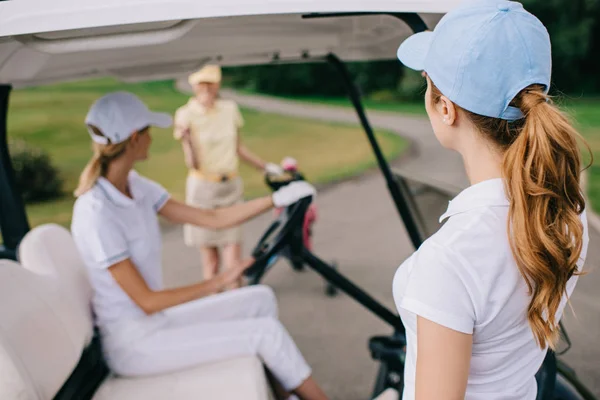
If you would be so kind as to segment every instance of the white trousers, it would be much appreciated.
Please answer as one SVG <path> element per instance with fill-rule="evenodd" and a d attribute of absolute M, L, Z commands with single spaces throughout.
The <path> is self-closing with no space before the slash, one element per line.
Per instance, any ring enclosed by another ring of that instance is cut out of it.
<path fill-rule="evenodd" d="M 266 286 L 250 286 L 201 299 L 169 309 L 158 317 L 151 316 L 146 319 L 128 322 L 129 326 L 111 332 L 111 339 L 105 348 L 108 363 L 115 373 L 125 376 L 140 376 L 165 373 L 198 365 L 237 357 L 253 355 L 258 356 L 287 391 L 295 389 L 310 376 L 311 370 L 287 331 L 278 320 L 276 299 L 272 290 Z M 115 345 L 119 330 L 121 333 L 136 332 L 134 340 L 117 340 L 122 345 Z"/>

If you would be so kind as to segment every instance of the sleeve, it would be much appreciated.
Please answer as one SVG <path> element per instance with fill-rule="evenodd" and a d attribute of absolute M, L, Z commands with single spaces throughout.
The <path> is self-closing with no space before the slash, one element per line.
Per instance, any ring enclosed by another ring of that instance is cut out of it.
<path fill-rule="evenodd" d="M 81 253 L 87 255 L 86 259 L 91 261 L 92 267 L 99 269 L 106 269 L 117 263 L 130 258 L 130 254 L 126 237 L 122 227 L 113 219 L 96 216 L 89 219 L 82 229 L 78 229 L 73 231 L 74 238 Z"/>
<path fill-rule="evenodd" d="M 189 126 L 189 121 L 187 117 L 187 113 L 184 107 L 180 107 L 175 113 L 174 118 L 174 128 L 173 135 L 176 140 L 180 140 L 182 136 L 183 129 Z"/>
<path fill-rule="evenodd" d="M 244 120 L 237 104 L 233 102 L 233 109 L 235 125 L 238 129 L 242 128 L 244 125 Z"/>
<path fill-rule="evenodd" d="M 463 333 L 472 334 L 476 321 L 476 313 L 473 299 L 477 288 L 472 286 L 476 283 L 470 275 L 467 266 L 460 262 L 460 258 L 449 249 L 427 241 L 415 254 L 411 270 L 408 274 L 404 295 L 400 301 L 399 307 L 438 324 Z"/>
<path fill-rule="evenodd" d="M 139 189 L 143 194 L 144 198 L 151 204 L 155 212 L 159 212 L 161 208 L 165 205 L 170 198 L 171 197 L 167 190 L 163 186 L 156 182 L 138 174 L 138 173 L 132 170 L 132 178 L 136 183 Z"/>

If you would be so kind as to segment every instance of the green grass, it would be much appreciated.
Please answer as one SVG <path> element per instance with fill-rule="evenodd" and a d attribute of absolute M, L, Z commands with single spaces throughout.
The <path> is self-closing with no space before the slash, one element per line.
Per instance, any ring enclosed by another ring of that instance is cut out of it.
<path fill-rule="evenodd" d="M 594 158 L 593 163 L 588 171 L 588 185 L 587 189 L 589 198 L 595 211 L 600 213 L 600 98 L 587 98 L 582 99 L 564 99 L 564 108 L 576 123 L 579 130 L 586 140 L 590 147 Z M 584 150 L 584 156 L 585 162 L 588 163 L 587 150 Z"/>
<path fill-rule="evenodd" d="M 582 135 L 590 145 L 594 158 L 594 162 L 589 170 L 588 193 L 593 208 L 600 213 L 600 98 L 575 98 L 564 96 L 555 99 L 559 105 L 571 118 Z M 370 110 L 422 116 L 427 117 L 423 102 L 376 101 L 366 99 L 364 103 L 366 108 Z M 314 96 L 316 97 L 284 97 L 289 100 L 301 102 L 307 102 L 342 107 L 351 107 L 350 102 L 345 98 L 331 98 Z M 590 162 L 585 149 L 584 154 L 584 162 Z"/>
<path fill-rule="evenodd" d="M 90 139 L 82 123 L 88 108 L 96 98 L 112 90 L 126 90 L 136 93 L 153 109 L 172 113 L 187 100 L 187 96 L 177 92 L 170 81 L 139 84 L 124 84 L 108 79 L 97 80 L 15 91 L 12 95 L 8 121 L 9 136 L 24 140 L 47 151 L 65 179 L 65 196 L 55 201 L 28 205 L 27 210 L 32 226 L 50 222 L 69 225 L 73 201 L 72 192 L 75 187 L 79 174 L 91 155 Z M 245 145 L 265 159 L 276 162 L 289 155 L 297 158 L 301 169 L 310 180 L 316 183 L 323 183 L 354 175 L 374 165 L 374 160 L 362 131 L 356 126 L 325 123 L 256 112 L 251 110 L 242 109 L 246 123 L 242 133 Z M 186 173 L 180 144 L 172 138 L 171 130 L 154 129 L 150 159 L 136 167 L 140 172 L 164 185 L 176 198 L 183 199 L 184 195 Z M 269 193 L 260 174 L 249 167 L 242 166 L 241 171 L 246 187 L 245 196 L 249 198 Z M 400 154 L 407 143 L 392 133 L 377 131 L 378 136 L 387 157 L 392 158 Z"/>

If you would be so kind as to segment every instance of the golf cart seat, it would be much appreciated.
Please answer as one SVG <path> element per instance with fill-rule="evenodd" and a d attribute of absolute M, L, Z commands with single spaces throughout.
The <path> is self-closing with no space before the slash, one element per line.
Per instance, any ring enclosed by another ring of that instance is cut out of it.
<path fill-rule="evenodd" d="M 224 399 L 240 399 L 263 400 L 272 398 L 262 364 L 257 357 L 247 357 L 203 365 L 173 373 L 139 378 L 125 378 L 112 375 L 103 360 L 99 340 L 94 330 L 90 305 L 91 288 L 87 280 L 86 272 L 69 231 L 57 225 L 46 225 L 33 229 L 23 240 L 19 248 L 19 263 L 0 260 L 0 366 L 0 399 L 39 400 L 87 399 L 102 400 L 162 400 L 168 398 L 173 400 Z"/>

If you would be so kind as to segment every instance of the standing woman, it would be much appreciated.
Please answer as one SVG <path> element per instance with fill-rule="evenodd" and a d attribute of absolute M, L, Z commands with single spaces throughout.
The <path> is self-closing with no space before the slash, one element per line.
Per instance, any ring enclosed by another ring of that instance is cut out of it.
<path fill-rule="evenodd" d="M 185 161 L 189 171 L 186 187 L 186 200 L 188 204 L 210 209 L 229 206 L 241 202 L 243 197 L 243 184 L 238 171 L 239 158 L 260 170 L 275 174 L 282 173 L 281 168 L 274 164 L 266 163 L 247 149 L 240 140 L 239 131 L 243 124 L 242 116 L 236 104 L 232 101 L 219 98 L 221 75 L 220 66 L 208 65 L 191 75 L 188 80 L 196 95 L 176 111 L 174 137 L 181 141 L 185 156 Z M 184 226 L 184 240 L 189 247 L 199 247 L 205 279 L 209 279 L 217 274 L 221 257 L 226 269 L 239 263 L 241 256 L 241 245 L 242 233 L 240 225 L 219 231 L 188 225 Z M 239 283 L 233 283 L 232 287 L 238 287 Z"/>
<path fill-rule="evenodd" d="M 447 222 L 397 270 L 393 285 L 394 299 L 407 331 L 407 350 L 404 399 L 535 400 L 537 393 L 535 376 L 549 348 L 555 348 L 559 335 L 559 320 L 581 272 L 588 248 L 588 237 L 584 197 L 579 183 L 582 169 L 578 144 L 579 135 L 547 95 L 551 80 L 551 44 L 546 28 L 519 3 L 501 0 L 481 0 L 469 2 L 445 15 L 433 32 L 418 33 L 405 41 L 398 50 L 399 60 L 410 68 L 423 71 L 427 82 L 425 106 L 435 134 L 442 146 L 461 154 L 471 185 L 450 202 L 448 209 L 441 219 Z"/>

